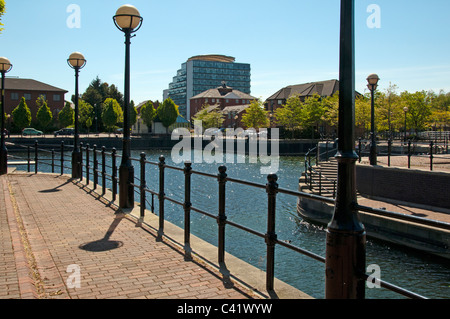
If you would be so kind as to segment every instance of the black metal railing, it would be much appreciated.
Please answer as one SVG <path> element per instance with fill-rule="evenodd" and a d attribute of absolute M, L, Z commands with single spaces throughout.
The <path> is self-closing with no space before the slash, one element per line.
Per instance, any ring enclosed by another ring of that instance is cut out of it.
<path fill-rule="evenodd" d="M 335 199 L 312 194 L 280 188 L 275 174 L 268 175 L 266 185 L 229 177 L 226 166 L 219 166 L 217 175 L 194 170 L 190 162 L 185 162 L 183 168 L 167 165 L 164 156 L 159 156 L 159 162 L 147 161 L 145 153 L 141 153 L 139 158 L 131 158 L 132 161 L 137 162 L 140 168 L 140 177 L 134 177 L 139 182 L 131 184 L 139 194 L 140 217 L 144 218 L 147 211 L 148 198 L 146 194 L 151 194 L 150 212 L 156 215 L 153 196 L 157 196 L 159 203 L 159 223 L 158 236 L 164 236 L 164 209 L 166 201 L 176 204 L 184 209 L 184 248 L 186 257 L 190 257 L 190 235 L 191 213 L 195 212 L 216 220 L 218 236 L 217 254 L 219 263 L 225 262 L 225 234 L 227 225 L 237 228 L 263 239 L 266 244 L 266 289 L 269 291 L 274 289 L 275 247 L 279 245 L 323 263 L 325 263 L 325 258 L 319 255 L 278 239 L 275 231 L 276 201 L 278 194 L 287 194 L 297 198 L 302 197 L 334 205 Z M 226 213 L 226 186 L 228 182 L 236 183 L 266 190 L 267 196 L 267 228 L 265 233 L 250 228 L 241 224 L 228 220 Z M 81 144 L 82 158 L 82 166 L 85 174 L 79 179 L 89 186 L 91 180 L 89 176 L 93 175 L 93 188 L 97 189 L 100 179 L 102 186 L 102 195 L 106 194 L 106 181 L 111 182 L 112 200 L 116 200 L 118 182 L 116 160 L 120 156 L 114 148 L 107 153 L 104 146 L 100 150 L 95 144 L 92 148 Z M 215 214 L 196 207 L 191 201 L 192 175 L 198 175 L 217 180 L 218 186 L 218 212 Z M 165 195 L 165 173 L 166 169 L 183 172 L 185 185 L 184 192 L 184 202 Z M 397 218 L 404 220 L 423 223 L 444 229 L 450 230 L 450 224 L 373 208 L 360 205 L 356 205 L 356 209 L 369 212 L 375 214 Z M 39 149 L 36 141 L 33 148 L 36 174 L 40 163 L 44 163 L 55 167 L 60 167 L 62 176 L 65 159 L 65 146 L 61 144 L 60 165 L 56 164 L 54 152 L 50 151 L 51 155 L 50 159 L 40 159 L 39 150 L 48 154 L 47 149 Z M 409 298 L 425 299 L 425 297 L 382 280 L 377 280 L 380 286 Z M 156 166 L 159 172 L 159 187 L 157 191 L 149 188 L 146 182 L 147 165 Z M 28 149 L 26 161 L 31 162 L 31 148 L 27 146 L 19 146 Z M 374 280 L 368 274 L 358 274 L 362 280 Z M 111 157 L 111 165 L 107 165 L 107 156 Z M 28 165 L 29 172 L 32 165 Z"/>

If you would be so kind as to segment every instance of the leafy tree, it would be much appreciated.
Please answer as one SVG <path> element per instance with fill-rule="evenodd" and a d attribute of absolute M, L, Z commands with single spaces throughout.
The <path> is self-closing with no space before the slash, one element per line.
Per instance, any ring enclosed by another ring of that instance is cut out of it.
<path fill-rule="evenodd" d="M 157 114 L 152 102 L 150 101 L 148 101 L 142 106 L 140 110 L 141 118 L 146 125 L 147 127 L 151 127 L 152 123 L 155 118 Z"/>
<path fill-rule="evenodd" d="M 355 98 L 355 125 L 358 126 L 363 127 L 365 132 L 369 132 L 371 127 L 371 101 L 369 97 L 367 96 L 359 96 Z"/>
<path fill-rule="evenodd" d="M 74 111 L 72 108 L 70 103 L 68 101 L 63 108 L 58 114 L 58 120 L 60 124 L 63 128 L 67 127 L 73 124 L 74 122 Z"/>
<path fill-rule="evenodd" d="M 1 26 L 3 26 L 2 22 L 1 24 L 1 19 L 3 15 L 5 12 L 5 2 L 4 0 L 0 0 L 0 32 L 0 34 L 2 30 L 3 32 L 3 28 L 1 28 Z"/>
<path fill-rule="evenodd" d="M 178 109 L 178 107 L 171 98 L 168 98 L 158 107 L 157 112 L 158 118 L 166 128 L 167 134 L 169 126 L 175 123 L 177 118 L 179 114 Z"/>
<path fill-rule="evenodd" d="M 36 117 L 44 132 L 47 127 L 52 121 L 53 120 L 53 116 L 51 111 L 47 104 L 47 103 L 43 97 L 44 96 L 41 96 L 37 99 L 36 103 L 39 108 L 37 112 Z"/>
<path fill-rule="evenodd" d="M 276 109 L 275 114 L 275 118 L 278 125 L 283 126 L 288 130 L 290 130 L 294 135 L 294 130 L 299 127 L 300 127 L 301 123 L 302 109 L 302 104 L 300 99 L 298 95 L 293 95 L 287 99 L 286 104 L 281 107 Z"/>
<path fill-rule="evenodd" d="M 79 100 L 79 105 L 78 103 L 79 111 L 79 123 L 89 129 L 93 122 L 94 113 L 93 110 L 93 106 L 86 102 L 82 100 Z M 88 126 L 89 122 L 91 124 Z"/>
<path fill-rule="evenodd" d="M 121 116 L 120 111 L 121 109 L 119 104 L 115 99 L 109 98 L 105 100 L 102 115 L 103 124 L 108 128 L 109 132 L 113 131 L 112 130 L 120 120 Z"/>
<path fill-rule="evenodd" d="M 248 108 L 243 113 L 241 123 L 248 128 L 253 128 L 257 130 L 262 127 L 268 127 L 269 125 L 268 112 L 264 110 L 263 102 L 259 99 L 257 100 L 253 100 Z"/>
<path fill-rule="evenodd" d="M 209 110 L 210 106 L 209 104 L 205 104 L 200 111 L 197 112 L 193 118 L 193 119 L 198 121 L 202 121 L 202 125 L 203 129 L 211 128 L 215 127 L 216 128 L 221 127 L 224 121 L 224 115 L 216 109 Z"/>
<path fill-rule="evenodd" d="M 20 129 L 23 129 L 29 126 L 31 122 L 31 114 L 30 110 L 27 105 L 24 97 L 23 96 L 18 106 L 12 111 L 13 121 L 15 126 Z"/>
<path fill-rule="evenodd" d="M 301 126 L 305 128 L 311 128 L 314 126 L 319 126 L 319 123 L 324 121 L 325 111 L 326 111 L 323 102 L 322 104 L 322 99 L 317 93 L 312 96 L 306 98 L 302 106 L 301 115 Z M 312 130 L 312 131 L 314 135 L 314 130 Z"/>
<path fill-rule="evenodd" d="M 324 113 L 325 122 L 332 127 L 338 128 L 339 110 L 339 92 L 336 92 L 336 93 L 323 99 L 322 101 L 325 109 L 325 115 Z"/>
<path fill-rule="evenodd" d="M 414 93 L 405 92 L 401 93 L 402 101 L 404 105 L 408 107 L 407 118 L 407 126 L 412 129 L 416 132 L 423 130 L 426 126 L 426 124 L 429 120 L 431 115 L 431 105 L 429 97 L 425 91 L 418 91 Z"/>

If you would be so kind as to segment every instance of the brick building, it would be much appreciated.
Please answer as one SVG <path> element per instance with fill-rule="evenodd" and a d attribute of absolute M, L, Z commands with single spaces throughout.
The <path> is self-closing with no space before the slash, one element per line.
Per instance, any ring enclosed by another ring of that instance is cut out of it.
<path fill-rule="evenodd" d="M 33 119 L 35 119 L 38 109 L 36 101 L 40 95 L 44 96 L 48 106 L 52 112 L 53 116 L 57 116 L 58 112 L 65 106 L 65 95 L 68 91 L 32 79 L 12 78 L 6 77 L 5 80 L 5 112 L 10 115 L 14 109 L 18 106 L 22 98 L 25 97 L 26 103 L 31 113 Z"/>
<path fill-rule="evenodd" d="M 210 105 L 211 109 L 217 109 L 225 115 L 224 122 L 222 125 L 225 128 L 238 127 L 243 113 L 249 106 L 253 100 L 257 100 L 257 98 L 252 96 L 251 95 L 232 88 L 223 83 L 222 86 L 212 89 L 207 90 L 195 96 L 190 99 L 190 114 L 193 116 L 202 109 L 204 105 Z"/>

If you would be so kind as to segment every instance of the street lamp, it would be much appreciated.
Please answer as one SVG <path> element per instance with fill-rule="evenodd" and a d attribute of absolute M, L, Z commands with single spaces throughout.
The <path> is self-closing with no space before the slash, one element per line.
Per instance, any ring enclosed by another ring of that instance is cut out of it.
<path fill-rule="evenodd" d="M 123 145 L 122 160 L 119 169 L 119 207 L 124 208 L 134 208 L 134 168 L 131 163 L 130 156 L 131 152 L 130 147 L 131 141 L 130 136 L 129 115 L 130 93 L 130 47 L 132 34 L 139 30 L 142 25 L 143 18 L 141 17 L 139 12 L 134 6 L 128 5 L 122 5 L 116 12 L 116 14 L 113 18 L 116 27 L 125 34 L 125 76 L 124 99 L 124 116 L 123 139 Z"/>
<path fill-rule="evenodd" d="M 370 165 L 377 165 L 377 153 L 376 144 L 375 127 L 375 123 L 374 100 L 374 95 L 375 91 L 377 88 L 379 79 L 378 75 L 374 74 L 370 74 L 367 79 L 368 83 L 368 87 L 371 92 L 371 138 L 370 155 L 369 159 L 370 161 Z"/>
<path fill-rule="evenodd" d="M 77 179 L 81 178 L 81 151 L 79 147 L 79 140 L 78 121 L 79 115 L 78 102 L 79 98 L 78 85 L 79 71 L 85 66 L 87 62 L 82 54 L 78 52 L 73 52 L 69 57 L 67 61 L 69 66 L 75 70 L 75 105 L 74 124 L 75 128 L 74 141 L 74 148 L 72 154 L 72 178 Z"/>
<path fill-rule="evenodd" d="M 1 111 L 0 109 L 1 115 L 1 129 L 0 134 L 1 132 L 0 159 L 0 175 L 7 174 L 7 150 L 5 142 L 5 106 L 4 108 L 5 100 L 5 74 L 12 69 L 12 65 L 8 59 L 4 57 L 0 57 L 0 70 L 2 78 L 1 81 Z"/>
<path fill-rule="evenodd" d="M 331 220 L 327 227 L 326 236 L 325 283 L 325 298 L 330 299 L 355 298 L 364 298 L 365 292 L 365 279 L 360 275 L 366 271 L 365 267 L 366 235 L 365 229 L 359 218 L 358 211 L 354 206 L 357 202 L 356 181 L 356 163 L 358 156 L 355 151 L 354 131 L 355 127 L 355 6 L 355 0 L 341 0 L 340 43 L 339 78 L 339 114 L 338 137 L 338 150 L 335 157 L 338 163 L 338 178 L 336 198 L 334 212 Z"/>
<path fill-rule="evenodd" d="M 406 135 L 407 127 L 407 113 L 409 110 L 409 108 L 405 106 L 403 109 L 403 110 L 405 114 L 404 131 L 404 140 L 405 144 L 407 140 L 407 133 Z"/>

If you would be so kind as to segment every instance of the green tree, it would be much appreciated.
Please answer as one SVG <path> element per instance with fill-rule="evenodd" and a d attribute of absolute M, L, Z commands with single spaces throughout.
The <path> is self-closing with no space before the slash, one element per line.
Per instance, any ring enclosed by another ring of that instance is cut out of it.
<path fill-rule="evenodd" d="M 217 128 L 221 127 L 224 121 L 224 116 L 219 110 L 215 109 L 210 110 L 211 106 L 209 104 L 205 104 L 200 111 L 197 112 L 193 118 L 194 120 L 198 121 L 202 121 L 202 125 L 203 129 L 212 128 Z"/>
<path fill-rule="evenodd" d="M 248 108 L 244 111 L 241 122 L 245 127 L 249 128 L 253 128 L 257 130 L 262 127 L 268 127 L 269 125 L 268 112 L 264 110 L 263 102 L 259 99 L 257 100 L 253 100 Z"/>
<path fill-rule="evenodd" d="M 105 100 L 102 115 L 102 119 L 103 123 L 109 131 L 110 134 L 112 130 L 113 130 L 117 123 L 119 123 L 121 115 L 119 111 L 121 109 L 119 104 L 115 99 L 109 98 Z"/>
<path fill-rule="evenodd" d="M 325 118 L 325 112 L 326 110 L 322 101 L 322 97 L 317 94 L 313 94 L 315 95 L 306 98 L 302 106 L 301 115 L 301 126 L 305 128 L 311 128 L 313 136 L 314 139 L 314 129 L 312 129 L 315 126 L 318 129 L 321 122 L 324 122 Z"/>
<path fill-rule="evenodd" d="M 31 122 L 31 114 L 30 110 L 27 105 L 24 97 L 23 96 L 18 106 L 12 111 L 13 121 L 14 125 L 19 129 L 23 129 L 29 126 Z"/>
<path fill-rule="evenodd" d="M 74 124 L 74 111 L 71 106 L 70 102 L 67 102 L 63 108 L 58 114 L 58 120 L 62 128 L 63 127 L 64 128 Z"/>
<path fill-rule="evenodd" d="M 79 105 L 78 103 L 79 111 L 79 123 L 85 127 L 89 130 L 89 127 L 92 125 L 94 116 L 95 116 L 93 106 L 86 102 L 82 100 L 79 100 Z M 89 122 L 91 124 L 88 126 Z"/>
<path fill-rule="evenodd" d="M 431 108 L 430 98 L 425 91 L 418 91 L 414 93 L 410 93 L 406 91 L 401 93 L 402 101 L 407 108 L 408 106 L 407 117 L 407 124 L 408 128 L 413 129 L 416 133 L 425 129 L 426 125 L 429 121 L 432 113 Z"/>
<path fill-rule="evenodd" d="M 175 123 L 177 118 L 179 114 L 178 109 L 178 107 L 171 98 L 167 98 L 162 104 L 161 103 L 157 110 L 157 114 L 159 119 L 162 123 L 165 128 L 166 126 L 166 131 L 168 134 L 168 130 L 169 126 Z"/>
<path fill-rule="evenodd" d="M 325 109 L 325 115 L 324 113 L 325 122 L 330 126 L 336 128 L 338 127 L 339 111 L 339 92 L 336 92 L 336 93 L 323 99 L 323 105 Z"/>
<path fill-rule="evenodd" d="M 150 101 L 148 101 L 141 107 L 140 112 L 141 118 L 147 127 L 151 128 L 152 123 L 155 118 L 157 114 L 152 102 Z"/>
<path fill-rule="evenodd" d="M 52 122 L 53 118 L 52 112 L 51 111 L 47 104 L 47 103 L 43 97 L 44 96 L 40 96 L 37 100 L 36 103 L 39 108 L 37 112 L 36 117 L 38 121 L 44 132 L 48 125 Z"/>
<path fill-rule="evenodd" d="M 281 107 L 276 109 L 275 113 L 275 117 L 277 124 L 292 132 L 292 138 L 295 129 L 300 127 L 302 120 L 301 118 L 302 114 L 302 104 L 300 99 L 298 95 L 293 95 L 287 99 L 286 103 Z"/>
<path fill-rule="evenodd" d="M 358 126 L 363 127 L 365 133 L 369 132 L 371 127 L 371 101 L 369 97 L 361 95 L 355 98 L 355 125 Z"/>
<path fill-rule="evenodd" d="M 2 30 L 3 32 L 3 28 L 1 26 L 3 26 L 2 22 L 1 24 L 1 19 L 4 13 L 5 13 L 6 5 L 5 7 L 5 2 L 4 0 L 0 0 L 0 32 L 0 34 Z"/>

